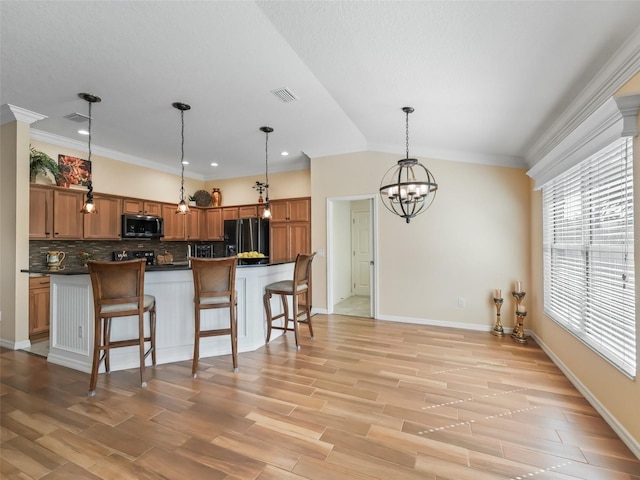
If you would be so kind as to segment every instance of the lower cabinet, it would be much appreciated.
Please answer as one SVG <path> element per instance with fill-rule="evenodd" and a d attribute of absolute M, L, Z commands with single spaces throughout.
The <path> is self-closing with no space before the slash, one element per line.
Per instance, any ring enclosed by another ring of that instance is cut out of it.
<path fill-rule="evenodd" d="M 50 314 L 50 281 L 49 277 L 29 277 L 29 337 L 35 339 L 47 336 L 49 332 Z"/>

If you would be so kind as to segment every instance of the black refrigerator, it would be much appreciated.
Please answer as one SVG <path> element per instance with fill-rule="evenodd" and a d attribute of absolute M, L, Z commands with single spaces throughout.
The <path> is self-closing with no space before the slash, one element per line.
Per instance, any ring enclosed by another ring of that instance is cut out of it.
<path fill-rule="evenodd" d="M 245 218 L 247 219 L 227 220 L 224 221 L 224 247 L 226 256 L 232 256 L 242 252 L 256 251 L 263 254 L 267 257 L 269 256 L 269 234 L 270 230 L 269 221 L 261 218 Z"/>

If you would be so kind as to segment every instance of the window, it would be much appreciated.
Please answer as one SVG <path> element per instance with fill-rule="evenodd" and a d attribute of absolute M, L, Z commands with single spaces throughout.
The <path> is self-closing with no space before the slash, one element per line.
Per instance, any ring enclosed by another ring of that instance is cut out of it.
<path fill-rule="evenodd" d="M 632 138 L 621 138 L 543 186 L 544 309 L 546 314 L 628 375 L 634 378 L 636 373 L 636 337 L 633 214 Z"/>

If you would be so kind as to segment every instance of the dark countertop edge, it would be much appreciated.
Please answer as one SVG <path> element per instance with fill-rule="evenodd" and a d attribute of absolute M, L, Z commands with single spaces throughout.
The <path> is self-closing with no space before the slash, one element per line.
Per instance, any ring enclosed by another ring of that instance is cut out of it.
<path fill-rule="evenodd" d="M 38 268 L 20 269 L 21 273 L 48 275 L 88 275 L 88 270 L 85 266 L 78 268 L 53 271 L 49 270 L 46 268 Z M 187 270 L 191 270 L 188 265 L 154 265 L 145 267 L 145 272 L 165 272 Z M 272 266 L 296 262 L 294 260 L 263 264 L 254 264 L 238 265 L 238 268 L 248 268 Z"/>

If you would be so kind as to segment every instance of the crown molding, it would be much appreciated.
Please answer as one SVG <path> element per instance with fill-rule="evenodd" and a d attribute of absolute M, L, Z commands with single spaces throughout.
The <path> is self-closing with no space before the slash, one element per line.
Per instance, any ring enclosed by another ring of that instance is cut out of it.
<path fill-rule="evenodd" d="M 177 168 L 170 168 L 149 160 L 92 144 L 92 154 L 101 156 L 131 164 L 179 176 L 181 175 L 181 169 Z M 32 139 L 70 149 L 84 151 L 87 147 L 87 143 L 32 128 L 30 133 Z M 184 175 L 189 178 L 200 180 L 206 180 L 203 175 L 198 174 L 185 170 Z"/>
<path fill-rule="evenodd" d="M 586 159 L 617 139 L 624 136 L 634 136 L 638 134 L 637 123 L 637 116 L 640 105 L 640 94 L 631 94 L 612 97 L 576 128 L 528 171 L 527 175 L 534 179 L 536 189 L 542 188 L 549 181 Z"/>
<path fill-rule="evenodd" d="M 536 164 L 553 150 L 573 131 L 577 128 L 591 115 L 603 105 L 630 79 L 640 71 L 640 29 L 639 27 L 562 113 L 556 119 L 550 127 L 527 148 L 525 157 L 530 168 L 534 168 Z"/>
<path fill-rule="evenodd" d="M 9 104 L 3 104 L 0 108 L 0 126 L 13 121 L 17 121 L 25 123 L 31 124 L 37 121 L 42 120 L 47 118 L 47 116 L 19 107 Z"/>

